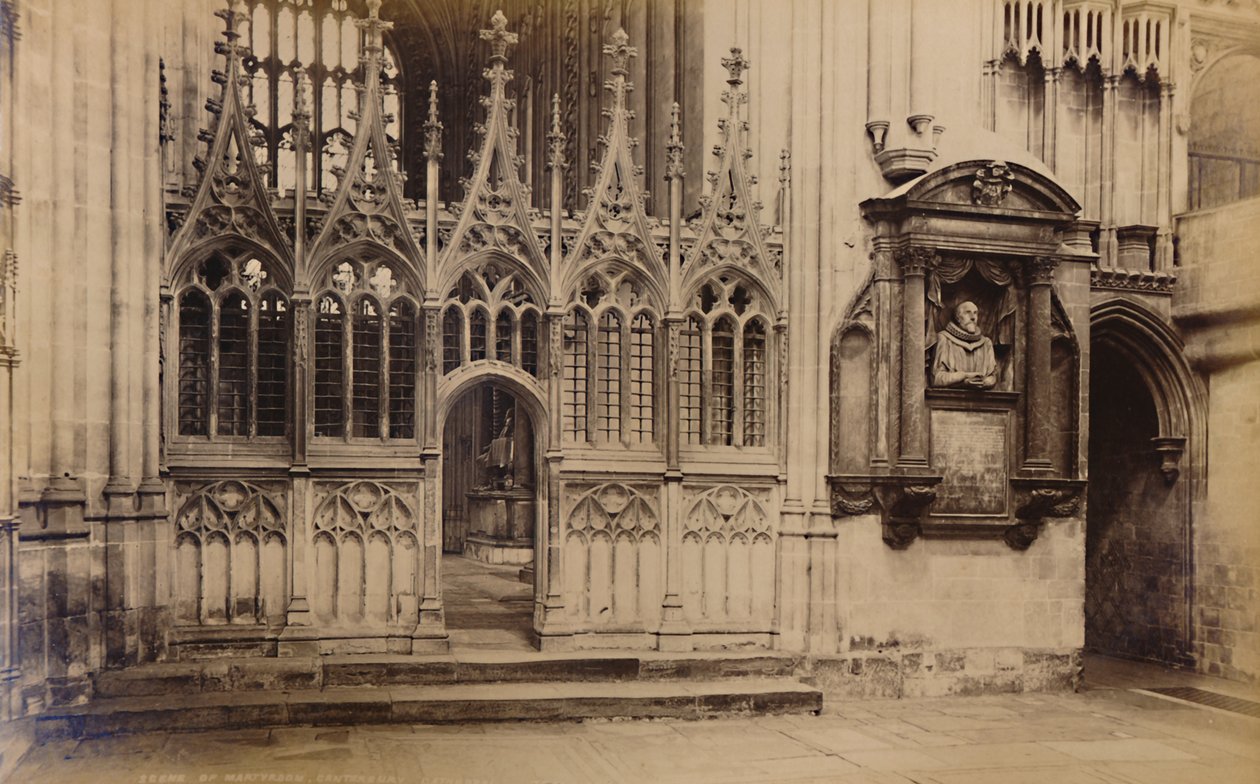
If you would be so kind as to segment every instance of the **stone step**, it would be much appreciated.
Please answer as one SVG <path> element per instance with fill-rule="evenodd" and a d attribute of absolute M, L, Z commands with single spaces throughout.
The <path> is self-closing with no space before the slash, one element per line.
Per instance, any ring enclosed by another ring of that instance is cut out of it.
<path fill-rule="evenodd" d="M 608 718 L 671 718 L 698 719 L 717 716 L 819 712 L 822 706 L 822 692 L 787 678 L 730 678 L 717 680 L 670 680 L 629 682 L 460 684 L 256 692 L 226 692 L 191 694 L 176 700 L 163 696 L 98 699 L 86 705 L 50 709 L 35 719 L 36 742 L 173 730 L 185 731 L 316 725 L 451 723 Z"/>
<path fill-rule="evenodd" d="M 173 696 L 243 690 L 291 690 L 353 687 L 530 682 L 622 682 L 690 679 L 707 680 L 740 677 L 791 677 L 798 667 L 799 657 L 766 653 L 726 653 L 656 654 L 599 653 L 561 654 L 469 651 L 450 655 L 418 656 L 364 655 L 309 658 L 274 658 L 260 657 L 149 664 L 122 670 L 99 673 L 94 680 L 94 696 L 98 698 Z"/>

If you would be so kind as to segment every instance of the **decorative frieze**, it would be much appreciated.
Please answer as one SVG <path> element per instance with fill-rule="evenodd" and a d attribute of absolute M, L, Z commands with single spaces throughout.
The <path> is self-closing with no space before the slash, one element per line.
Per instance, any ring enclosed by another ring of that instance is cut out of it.
<path fill-rule="evenodd" d="M 1148 270 L 1130 270 L 1115 268 L 1102 268 L 1096 267 L 1091 270 L 1091 288 L 1138 292 L 1142 293 L 1171 295 L 1177 279 L 1177 273 L 1172 271 L 1153 272 Z"/>

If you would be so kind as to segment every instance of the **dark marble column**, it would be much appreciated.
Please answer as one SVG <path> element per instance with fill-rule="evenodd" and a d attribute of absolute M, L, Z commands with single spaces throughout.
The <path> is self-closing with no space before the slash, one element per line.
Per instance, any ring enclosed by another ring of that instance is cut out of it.
<path fill-rule="evenodd" d="M 896 251 L 895 258 L 902 271 L 901 386 L 900 454 L 897 463 L 898 467 L 927 468 L 926 441 L 927 432 L 925 398 L 925 272 L 935 253 L 931 248 L 909 247 Z"/>
<path fill-rule="evenodd" d="M 1049 456 L 1049 442 L 1051 374 L 1051 288 L 1056 259 L 1049 257 L 1037 257 L 1026 265 L 1028 288 L 1028 318 L 1026 380 L 1026 448 L 1023 468 L 1027 471 L 1048 471 L 1052 468 Z"/>

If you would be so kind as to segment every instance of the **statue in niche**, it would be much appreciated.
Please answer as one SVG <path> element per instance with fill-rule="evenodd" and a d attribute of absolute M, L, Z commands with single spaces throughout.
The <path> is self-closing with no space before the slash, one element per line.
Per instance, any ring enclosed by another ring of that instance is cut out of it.
<path fill-rule="evenodd" d="M 982 333 L 979 326 L 979 308 L 971 301 L 964 301 L 955 308 L 953 321 L 937 334 L 932 363 L 930 379 L 932 387 L 951 387 L 969 389 L 991 389 L 997 384 L 997 364 L 992 340 Z"/>
<path fill-rule="evenodd" d="M 491 439 L 489 444 L 476 459 L 485 477 L 485 487 L 500 490 L 511 490 L 515 485 L 514 467 L 515 457 L 515 430 L 513 408 L 509 407 L 504 416 L 504 423 L 497 436 Z"/>

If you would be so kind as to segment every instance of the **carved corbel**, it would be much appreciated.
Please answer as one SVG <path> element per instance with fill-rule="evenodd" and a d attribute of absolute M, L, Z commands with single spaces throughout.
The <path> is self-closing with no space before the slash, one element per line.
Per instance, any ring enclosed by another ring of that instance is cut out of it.
<path fill-rule="evenodd" d="M 873 151 L 876 154 L 882 153 L 885 148 L 887 135 L 890 125 L 888 121 L 884 120 L 877 120 L 866 123 L 866 131 L 872 143 Z"/>
<path fill-rule="evenodd" d="M 1185 449 L 1186 437 L 1162 436 L 1151 439 L 1152 445 L 1155 451 L 1160 458 L 1160 470 L 1164 477 L 1165 485 L 1170 486 L 1176 482 L 1180 473 L 1179 465 Z"/>
<path fill-rule="evenodd" d="M 838 478 L 833 478 L 831 485 L 830 502 L 833 517 L 866 515 L 874 508 L 875 500 L 870 483 L 846 483 Z"/>
<path fill-rule="evenodd" d="M 922 520 L 936 497 L 936 485 L 940 480 L 934 477 L 899 477 L 900 481 L 896 483 L 882 483 L 875 486 L 874 493 L 883 511 L 883 538 L 886 544 L 895 549 L 905 549 L 922 533 Z"/>
<path fill-rule="evenodd" d="M 1016 491 L 1015 523 L 1006 529 L 1003 536 L 1008 545 L 1015 549 L 1027 549 L 1038 536 L 1043 519 L 1047 517 L 1061 518 L 1076 515 L 1079 511 L 1080 500 L 1086 484 L 1080 480 L 1051 479 L 1023 480 L 1015 479 L 1013 483 Z"/>
<path fill-rule="evenodd" d="M 832 517 L 857 516 L 878 511 L 881 516 L 884 542 L 896 549 L 903 549 L 921 535 L 924 517 L 936 496 L 936 486 L 942 481 L 940 476 L 903 474 L 899 475 L 829 475 Z"/>

